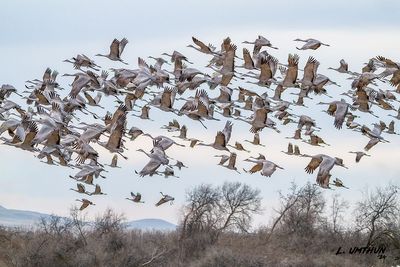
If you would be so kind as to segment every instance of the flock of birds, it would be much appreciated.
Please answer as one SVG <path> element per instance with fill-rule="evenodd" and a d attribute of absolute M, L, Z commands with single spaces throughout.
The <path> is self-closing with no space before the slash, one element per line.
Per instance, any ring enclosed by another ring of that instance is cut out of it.
<path fill-rule="evenodd" d="M 208 146 L 227 153 L 215 156 L 220 158 L 219 165 L 240 173 L 236 165 L 238 155 L 234 150 L 251 152 L 239 142 L 230 143 L 234 120 L 247 126 L 254 135 L 253 140 L 243 140 L 254 146 L 263 146 L 260 139 L 260 133 L 265 127 L 281 133 L 279 125 L 298 124 L 293 139 L 302 140 L 313 146 L 321 146 L 327 143 L 317 134 L 320 128 L 312 117 L 294 113 L 290 106 L 304 106 L 309 99 L 323 95 L 330 97 L 326 86 L 337 84 L 319 72 L 319 61 L 313 57 L 309 57 L 303 69 L 299 69 L 299 55 L 289 53 L 287 62 L 280 62 L 270 52 L 276 49 L 269 40 L 259 35 L 254 41 L 246 41 L 242 43 L 254 45 L 252 52 L 244 47 L 241 56 L 229 37 L 224 39 L 219 49 L 211 44 L 207 45 L 193 36 L 191 47 L 211 58 L 205 70 L 211 70 L 211 75 L 199 69 L 182 53 L 175 51 L 171 54 L 163 53 L 161 57 L 148 57 L 156 62 L 152 65 L 138 58 L 138 67 L 134 69 L 125 68 L 111 69 L 112 76 L 87 56 L 82 54 L 64 61 L 73 64 L 76 73 L 62 75 L 72 77 L 67 96 L 61 97 L 61 90 L 65 89 L 57 82 L 58 72 L 47 68 L 42 78 L 26 81 L 26 91 L 19 93 L 15 87 L 5 84 L 0 87 L 0 138 L 4 144 L 32 152 L 38 159 L 45 159 L 47 164 L 56 164 L 80 170 L 71 178 L 77 181 L 75 192 L 90 196 L 104 194 L 99 184 L 93 182 L 95 178 L 103 177 L 107 167 L 118 168 L 118 156 L 128 159 L 124 154 L 126 141 L 132 141 L 141 135 L 152 139 L 154 145 L 150 151 L 138 150 L 149 157 L 148 163 L 136 174 L 142 176 L 162 175 L 166 177 L 175 176 L 175 169 L 188 168 L 182 161 L 173 159 L 166 154 L 172 146 Z M 381 120 L 370 127 L 356 122 L 361 115 L 377 117 L 370 108 L 375 105 L 386 111 L 397 111 L 397 115 L 388 114 L 396 119 L 400 119 L 400 111 L 392 105 L 398 101 L 396 95 L 400 93 L 400 64 L 381 55 L 369 60 L 359 73 L 350 71 L 347 63 L 342 59 L 338 68 L 330 68 L 352 79 L 351 89 L 342 93 L 344 98 L 321 104 L 329 106 L 325 112 L 333 117 L 333 126 L 341 130 L 344 124 L 348 129 L 359 132 L 370 140 L 363 150 L 367 151 L 380 142 L 388 142 L 382 134 L 396 134 L 393 121 L 387 124 Z M 318 169 L 315 182 L 324 189 L 331 186 L 345 187 L 340 178 L 330 182 L 331 172 L 335 165 L 347 168 L 341 158 L 324 154 L 309 155 L 300 153 L 300 147 L 289 142 L 286 154 L 311 158 L 304 171 L 311 174 Z M 179 132 L 173 139 L 163 135 L 153 136 L 134 126 L 128 127 L 127 120 L 129 112 L 143 120 L 150 120 L 149 111 L 152 107 L 171 114 L 171 122 L 161 127 L 169 132 Z M 214 141 L 210 143 L 194 138 L 187 137 L 188 127 L 177 122 L 182 115 L 206 127 L 206 121 L 226 119 L 224 128 L 216 132 Z M 243 160 L 253 164 L 251 168 L 243 171 L 253 174 L 257 172 L 269 178 L 278 169 L 284 169 L 263 154 Z M 128 41 L 125 37 L 121 40 L 113 39 L 108 55 L 96 54 L 110 60 L 128 64 L 121 58 Z M 119 104 L 112 112 L 107 111 L 103 117 L 91 111 L 89 107 L 100 107 L 104 95 L 114 99 Z M 315 39 L 295 39 L 304 43 L 298 50 L 316 49 L 327 45 Z M 98 145 L 115 154 L 110 165 L 99 163 Z M 283 100 L 287 88 L 298 90 L 297 101 Z M 174 201 L 174 197 L 161 193 L 161 198 L 155 206 Z M 131 192 L 131 198 L 125 198 L 136 203 L 143 203 L 141 194 Z M 378 82 L 391 84 L 395 90 L 378 90 Z M 22 106 L 9 99 L 12 94 L 19 96 L 27 105 Z M 86 198 L 81 198 L 81 210 L 95 203 Z M 350 151 L 356 155 L 356 162 L 368 155 L 363 151 Z M 233 85 L 236 81 L 257 88 L 253 90 Z M 219 90 L 219 96 L 214 98 L 209 97 L 208 90 Z M 93 117 L 95 122 L 84 122 L 82 113 Z M 84 184 L 94 186 L 93 191 L 87 191 Z M 140 109 L 140 115 L 134 113 L 136 107 Z M 164 65 L 173 65 L 167 69 Z"/>

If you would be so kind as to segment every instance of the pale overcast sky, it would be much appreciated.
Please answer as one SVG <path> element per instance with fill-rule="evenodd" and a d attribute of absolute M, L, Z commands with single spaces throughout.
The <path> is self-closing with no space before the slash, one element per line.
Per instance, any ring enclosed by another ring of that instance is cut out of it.
<path fill-rule="evenodd" d="M 62 73 L 73 72 L 72 66 L 61 61 L 82 52 L 91 57 L 105 69 L 124 66 L 93 55 L 107 52 L 112 39 L 126 37 L 129 41 L 123 55 L 131 69 L 136 68 L 137 57 L 158 56 L 162 53 L 177 50 L 185 54 L 201 68 L 209 58 L 186 46 L 191 43 L 191 35 L 218 46 L 226 35 L 237 45 L 240 57 L 243 40 L 254 40 L 259 33 L 268 38 L 279 50 L 270 52 L 282 62 L 286 62 L 288 53 L 298 53 L 301 58 L 299 66 L 303 67 L 309 55 L 315 56 L 321 63 L 319 72 L 338 82 L 342 87 L 328 86 L 328 90 L 335 99 L 340 99 L 339 93 L 349 90 L 351 81 L 326 68 L 337 67 L 343 57 L 349 64 L 351 70 L 358 71 L 369 58 L 379 55 L 387 56 L 399 61 L 400 38 L 398 34 L 400 2 L 396 1 L 224 1 L 62 1 L 1 1 L 0 48 L 2 52 L 0 70 L 0 84 L 7 83 L 12 84 L 22 91 L 26 80 L 41 77 L 47 66 Z M 266 147 L 260 148 L 244 143 L 254 156 L 261 151 L 286 170 L 278 170 L 270 179 L 258 175 L 239 174 L 217 166 L 218 160 L 212 156 L 220 153 L 209 148 L 172 148 L 166 152 L 173 158 L 181 159 L 189 168 L 177 173 L 181 178 L 144 177 L 140 179 L 133 170 L 140 170 L 148 159 L 134 150 L 140 147 L 149 148 L 151 143 L 147 137 L 139 137 L 135 142 L 128 142 L 127 161 L 120 161 L 121 169 L 110 169 L 106 180 L 98 181 L 108 195 L 91 197 L 97 205 L 86 210 L 91 218 L 108 207 L 125 213 L 128 219 L 161 218 L 176 223 L 186 189 L 201 183 L 221 184 L 225 181 L 242 181 L 260 189 L 264 198 L 265 215 L 257 217 L 256 223 L 261 224 L 267 220 L 272 207 L 277 204 L 277 190 L 287 190 L 292 180 L 301 185 L 308 181 L 315 182 L 315 175 L 307 175 L 303 170 L 308 162 L 308 158 L 293 158 L 279 152 L 286 149 L 288 141 L 285 136 L 293 136 L 295 125 L 282 126 L 278 123 L 281 134 L 265 129 L 261 134 L 261 138 Z M 76 183 L 67 177 L 74 174 L 77 170 L 43 164 L 30 153 L 1 145 L 0 204 L 8 208 L 23 209 L 66 215 L 74 200 L 80 196 L 70 190 Z M 360 198 L 363 188 L 396 181 L 400 175 L 399 155 L 399 136 L 385 135 L 391 144 L 379 144 L 370 151 L 373 157 L 363 159 L 355 165 L 354 155 L 346 152 L 353 150 L 361 150 L 369 140 L 357 133 L 344 129 L 339 131 L 333 128 L 333 118 L 321 112 L 324 106 L 312 106 L 308 108 L 293 108 L 299 114 L 306 114 L 316 118 L 319 126 L 324 127 L 320 134 L 331 146 L 316 149 L 302 142 L 296 142 L 305 153 L 322 153 L 342 157 L 349 169 L 333 168 L 333 177 L 340 177 L 352 190 L 338 190 L 326 192 L 327 196 L 338 192 L 346 199 L 353 202 Z M 187 118 L 179 117 L 180 123 L 189 126 L 188 136 L 200 138 L 207 143 L 212 141 L 217 130 L 222 129 L 226 119 L 218 115 L 221 122 L 207 122 L 208 131 Z M 128 119 L 128 126 L 138 126 L 154 134 L 168 134 L 159 128 L 172 118 L 152 108 L 150 116 L 156 121 L 141 121 L 133 116 Z M 315 51 L 296 51 L 294 39 L 311 37 L 332 45 Z M 231 143 L 252 138 L 248 125 L 235 121 Z M 160 190 L 177 198 L 173 206 L 167 205 L 155 208 L 153 203 L 158 200 Z M 136 205 L 124 199 L 131 191 L 141 191 L 146 204 Z M 251 154 L 240 152 L 238 165 L 239 169 L 252 167 L 242 160 Z M 376 120 L 368 115 L 359 112 L 362 116 L 360 121 L 368 125 Z M 100 148 L 102 162 L 108 162 L 113 155 Z M 374 111 L 387 123 L 392 119 L 375 107 Z M 59 82 L 66 87 L 72 80 L 59 77 Z M 309 103 L 332 100 L 324 96 Z M 262 91 L 266 90 L 245 84 L 247 88 Z M 106 113 L 100 109 L 94 109 L 101 117 Z M 392 89 L 387 84 L 381 89 Z"/>

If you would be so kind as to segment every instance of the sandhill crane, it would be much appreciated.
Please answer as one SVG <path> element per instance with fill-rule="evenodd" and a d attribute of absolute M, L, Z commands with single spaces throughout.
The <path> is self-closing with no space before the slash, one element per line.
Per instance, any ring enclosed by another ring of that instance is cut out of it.
<path fill-rule="evenodd" d="M 382 130 L 382 129 L 381 125 L 377 124 L 374 124 L 374 126 L 373 130 L 370 130 L 367 126 L 363 125 L 361 128 L 361 130 L 362 134 L 363 134 L 370 138 L 370 140 L 366 146 L 363 148 L 367 151 L 377 144 L 379 142 L 388 142 L 381 136 Z"/>
<path fill-rule="evenodd" d="M 298 146 L 296 144 L 294 147 L 294 151 L 293 155 L 298 155 L 296 156 L 301 155 L 302 155 Z"/>
<path fill-rule="evenodd" d="M 235 153 L 231 153 L 228 159 L 228 165 L 226 166 L 225 167 L 231 170 L 235 170 L 236 172 L 240 174 L 241 173 L 237 170 L 236 163 L 237 154 Z"/>
<path fill-rule="evenodd" d="M 398 133 L 396 133 L 394 127 L 395 123 L 393 120 L 389 123 L 388 130 L 385 132 L 389 134 L 394 134 L 398 135 Z"/>
<path fill-rule="evenodd" d="M 85 186 L 81 183 L 77 183 L 77 189 L 71 188 L 69 189 L 79 193 L 84 194 L 90 195 L 90 193 L 85 190 Z"/>
<path fill-rule="evenodd" d="M 81 211 L 90 205 L 95 205 L 95 204 L 87 199 L 86 199 L 82 198 L 84 199 L 76 199 L 76 201 L 82 202 L 82 204 L 79 209 Z"/>
<path fill-rule="evenodd" d="M 282 82 L 282 86 L 285 87 L 295 87 L 296 85 L 297 78 L 298 74 L 298 69 L 299 57 L 297 54 L 291 55 L 293 54 L 289 54 L 288 59 L 288 68 L 286 72 L 285 77 Z"/>
<path fill-rule="evenodd" d="M 143 168 L 140 172 L 135 171 L 139 176 L 143 177 L 147 175 L 151 176 L 157 173 L 157 169 L 162 165 L 167 165 L 169 164 L 169 160 L 164 150 L 160 144 L 159 145 L 159 141 L 153 140 L 153 149 L 152 149 L 150 154 L 141 149 L 137 150 L 144 153 L 150 158 L 150 160 Z"/>
<path fill-rule="evenodd" d="M 113 127 L 109 138 L 107 142 L 105 142 L 97 141 L 97 143 L 107 149 L 111 152 L 113 153 L 117 153 L 125 159 L 127 159 L 127 157 L 122 154 L 123 150 L 123 142 L 122 137 L 124 136 L 125 132 L 126 115 L 120 117 Z"/>
<path fill-rule="evenodd" d="M 150 106 L 146 105 L 144 105 L 141 109 L 141 113 L 140 115 L 132 114 L 132 116 L 135 116 L 145 120 L 151 120 L 149 116 L 149 110 L 151 109 Z"/>
<path fill-rule="evenodd" d="M 349 153 L 357 154 L 356 155 L 355 161 L 358 163 L 361 159 L 363 156 L 370 156 L 370 155 L 365 153 L 361 151 L 350 151 Z"/>
<path fill-rule="evenodd" d="M 300 39 L 298 38 L 293 41 L 296 41 L 305 42 L 305 44 L 300 48 L 296 47 L 296 49 L 301 50 L 305 50 L 310 49 L 314 50 L 318 49 L 321 45 L 326 46 L 331 46 L 328 44 L 322 43 L 321 41 L 314 39 L 311 38 L 307 39 Z"/>
<path fill-rule="evenodd" d="M 121 167 L 117 166 L 118 162 L 118 156 L 119 155 L 115 154 L 112 159 L 110 164 L 108 166 L 112 167 L 113 168 L 119 168 Z"/>
<path fill-rule="evenodd" d="M 99 105 L 99 104 L 102 97 L 102 93 L 98 92 L 95 98 L 94 98 L 89 94 L 86 92 L 84 92 L 84 94 L 85 98 L 89 101 L 88 102 L 87 104 L 91 106 L 96 106 L 101 108 L 103 109 L 105 108 Z"/>
<path fill-rule="evenodd" d="M 310 56 L 304 68 L 304 72 L 303 77 L 301 81 L 301 88 L 308 88 L 312 86 L 313 82 L 317 75 L 317 70 L 319 66 L 320 63 L 314 57 Z"/>
<path fill-rule="evenodd" d="M 4 144 L 20 148 L 24 150 L 33 151 L 40 151 L 36 148 L 34 148 L 34 145 L 33 141 L 35 137 L 38 132 L 38 128 L 36 123 L 32 121 L 30 121 L 26 129 L 21 125 L 16 128 L 15 133 L 12 140 L 9 140 L 2 137 L 0 137 L 0 139 L 4 141 Z"/>
<path fill-rule="evenodd" d="M 115 61 L 119 61 L 127 65 L 128 64 L 121 59 L 121 55 L 124 50 L 125 47 L 128 42 L 129 41 L 125 38 L 124 37 L 121 41 L 114 39 L 110 46 L 110 50 L 109 54 L 105 55 L 101 54 L 96 54 L 96 56 L 99 56 L 106 57 L 111 60 Z"/>
<path fill-rule="evenodd" d="M 67 59 L 63 61 L 66 62 L 71 63 L 73 64 L 75 69 L 81 69 L 81 67 L 85 67 L 90 68 L 96 71 L 100 70 L 95 67 L 101 67 L 96 64 L 95 64 L 93 60 L 90 59 L 90 58 L 83 54 L 79 54 L 75 57 L 72 57 L 72 59 Z"/>
<path fill-rule="evenodd" d="M 289 139 L 294 139 L 296 140 L 301 139 L 301 129 L 296 129 L 296 130 L 293 137 L 285 137 Z"/>
<path fill-rule="evenodd" d="M 164 175 L 165 178 L 167 178 L 171 176 L 172 177 L 179 178 L 179 176 L 176 176 L 174 171 L 172 167 L 166 166 L 164 170 L 165 171 L 157 171 L 157 174 L 160 175 Z"/>
<path fill-rule="evenodd" d="M 228 145 L 231 147 L 235 148 L 237 150 L 241 151 L 250 152 L 250 151 L 244 148 L 242 144 L 236 141 L 234 146 Z"/>
<path fill-rule="evenodd" d="M 259 35 L 257 39 L 253 42 L 247 41 L 242 42 L 245 44 L 254 44 L 253 53 L 253 55 L 257 55 L 260 51 L 263 46 L 266 46 L 275 49 L 279 49 L 276 47 L 272 46 L 271 42 L 263 36 Z"/>
<path fill-rule="evenodd" d="M 315 120 L 310 117 L 306 115 L 301 115 L 299 119 L 297 128 L 301 130 L 305 125 L 306 131 L 310 131 L 312 128 L 313 127 L 319 129 L 321 129 L 320 128 L 316 126 L 316 124 Z"/>
<path fill-rule="evenodd" d="M 177 160 L 175 165 L 172 166 L 176 166 L 180 171 L 182 167 L 187 168 L 189 168 L 182 163 L 184 162 L 182 162 L 178 160 Z"/>
<path fill-rule="evenodd" d="M 188 140 L 187 135 L 187 129 L 186 125 L 182 125 L 182 126 L 179 131 L 180 132 L 179 136 L 172 136 L 175 137 L 185 140 Z"/>
<path fill-rule="evenodd" d="M 260 141 L 260 137 L 258 132 L 253 134 L 255 135 L 254 136 L 252 141 L 249 140 L 245 140 L 245 141 L 250 143 L 254 145 L 264 146 L 266 145 L 261 144 Z"/>
<path fill-rule="evenodd" d="M 336 179 L 332 181 L 334 182 L 331 184 L 337 187 L 342 187 L 348 189 L 349 189 L 348 187 L 344 186 L 343 182 L 338 178 L 334 178 Z"/>
<path fill-rule="evenodd" d="M 218 164 L 218 165 L 222 165 L 224 164 L 229 160 L 230 156 L 228 155 L 216 155 L 213 157 L 219 157 L 221 158 L 219 163 Z"/>
<path fill-rule="evenodd" d="M 180 126 L 179 122 L 175 119 L 172 121 L 168 122 L 168 125 L 165 125 L 160 128 L 165 129 L 169 130 L 167 131 L 169 132 L 180 131 L 181 126 Z"/>
<path fill-rule="evenodd" d="M 321 144 L 324 144 L 328 146 L 330 145 L 326 143 L 322 138 L 317 135 L 313 134 L 311 134 L 310 137 L 310 139 L 306 141 L 303 140 L 303 142 L 307 143 L 314 146 L 321 146 Z"/>
<path fill-rule="evenodd" d="M 132 192 L 130 193 L 132 198 L 125 198 L 128 200 L 132 201 L 136 203 L 146 203 L 143 201 L 141 201 L 142 197 L 141 193 L 138 192 L 135 194 Z"/>
<path fill-rule="evenodd" d="M 176 145 L 181 147 L 185 147 L 185 145 L 180 144 L 176 142 L 170 138 L 165 136 L 158 136 L 154 137 L 149 134 L 150 133 L 146 133 L 142 135 L 145 136 L 149 137 L 155 141 L 160 148 L 165 151 L 166 150 L 172 146 L 172 145 Z"/>
<path fill-rule="evenodd" d="M 155 205 L 155 206 L 159 206 L 165 203 L 170 202 L 171 206 L 172 205 L 174 200 L 176 199 L 171 196 L 167 195 L 166 195 L 161 192 L 159 193 L 163 196 L 162 197 Z"/>
<path fill-rule="evenodd" d="M 132 128 L 128 131 L 128 135 L 132 136 L 130 138 L 130 140 L 134 141 L 132 140 L 134 140 L 139 136 L 143 134 L 144 132 L 140 129 L 136 127 L 130 127 Z"/>
<path fill-rule="evenodd" d="M 255 69 L 255 65 L 253 60 L 248 49 L 244 48 L 243 49 L 243 60 L 244 58 L 243 68 L 250 70 L 251 70 Z"/>
<path fill-rule="evenodd" d="M 94 191 L 89 194 L 91 195 L 106 195 L 106 193 L 103 193 L 99 184 L 96 184 L 95 189 Z"/>
<path fill-rule="evenodd" d="M 192 41 L 199 47 L 196 47 L 192 45 L 188 45 L 187 47 L 189 47 L 193 48 L 198 51 L 207 54 L 219 54 L 213 51 L 217 48 L 210 44 L 208 46 L 206 45 L 201 41 L 194 37 L 192 37 Z"/>
<path fill-rule="evenodd" d="M 312 174 L 318 167 L 319 169 L 316 181 L 319 186 L 325 187 L 329 185 L 329 181 L 330 177 L 331 177 L 330 172 L 335 165 L 341 166 L 342 167 L 347 168 L 344 164 L 342 159 L 341 158 L 333 157 L 323 154 L 319 154 L 317 155 L 312 156 L 306 155 L 302 155 L 305 157 L 311 157 L 311 160 L 307 166 L 306 165 L 305 171 L 310 174 Z"/>
<path fill-rule="evenodd" d="M 289 142 L 288 145 L 288 150 L 286 151 L 280 151 L 282 152 L 289 155 L 293 155 L 294 151 L 293 150 L 293 144 Z"/>
<path fill-rule="evenodd" d="M 329 105 L 327 112 L 330 115 L 335 116 L 334 125 L 337 129 L 341 129 L 348 112 L 349 108 L 353 110 L 357 109 L 356 108 L 350 104 L 346 103 L 347 102 L 343 99 L 339 100 L 341 101 L 335 101 L 328 103 L 319 102 L 318 104 L 325 104 Z"/>
<path fill-rule="evenodd" d="M 270 176 L 275 172 L 277 168 L 282 169 L 284 169 L 283 168 L 276 164 L 270 161 L 265 159 L 265 156 L 264 159 L 259 159 L 255 160 L 251 159 L 245 159 L 244 161 L 252 162 L 253 163 L 257 163 L 251 169 L 247 171 L 244 168 L 243 170 L 252 174 L 256 172 L 260 171 L 261 175 L 268 177 L 272 177 Z"/>
<path fill-rule="evenodd" d="M 338 68 L 334 68 L 330 67 L 327 69 L 331 69 L 336 71 L 340 73 L 350 73 L 348 69 L 348 63 L 343 59 L 341 59 L 340 62 L 340 66 Z"/>
<path fill-rule="evenodd" d="M 5 100 L 7 98 L 13 93 L 21 97 L 23 97 L 17 91 L 17 90 L 14 86 L 7 84 L 2 84 L 2 86 L 0 88 L 0 100 Z"/>
<path fill-rule="evenodd" d="M 214 143 L 208 144 L 199 143 L 198 145 L 201 146 L 210 146 L 218 150 L 224 150 L 228 151 L 230 150 L 226 147 L 230 139 L 232 130 L 232 126 L 233 126 L 232 122 L 228 121 L 227 121 L 223 130 L 224 131 L 218 131 L 214 141 Z"/>

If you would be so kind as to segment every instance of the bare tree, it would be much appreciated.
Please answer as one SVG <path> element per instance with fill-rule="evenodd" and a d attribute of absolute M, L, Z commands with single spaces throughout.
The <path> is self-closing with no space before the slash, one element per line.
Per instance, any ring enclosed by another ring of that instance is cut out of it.
<path fill-rule="evenodd" d="M 277 214 L 279 214 L 272 227 L 273 231 L 279 224 L 282 230 L 291 233 L 297 233 L 302 236 L 306 236 L 311 234 L 319 223 L 324 223 L 325 221 L 322 215 L 325 205 L 325 200 L 319 187 L 313 185 L 308 182 L 306 185 L 298 189 L 293 183 L 289 193 L 285 196 L 280 193 L 281 203 L 281 207 Z"/>
<path fill-rule="evenodd" d="M 101 236 L 108 233 L 120 231 L 124 229 L 124 224 L 125 218 L 122 214 L 118 214 L 114 212 L 109 208 L 107 208 L 101 216 L 97 216 L 95 219 L 94 228 L 95 232 Z"/>
<path fill-rule="evenodd" d="M 366 246 L 369 246 L 379 239 L 388 230 L 390 225 L 397 220 L 400 214 L 399 192 L 398 194 L 399 187 L 394 185 L 388 185 L 385 187 L 378 187 L 372 192 L 364 191 L 364 197 L 361 201 L 357 203 L 356 214 L 356 222 L 360 231 L 364 231 L 368 233 L 368 236 Z"/>
<path fill-rule="evenodd" d="M 218 219 L 215 213 L 215 211 L 218 207 L 220 197 L 220 193 L 218 189 L 208 184 L 203 184 L 196 187 L 192 190 L 187 193 L 187 200 L 188 204 L 184 208 L 183 212 L 184 214 L 183 219 L 181 225 L 181 239 L 192 234 L 193 232 L 202 231 L 210 231 L 216 223 Z"/>
<path fill-rule="evenodd" d="M 251 220 L 253 214 L 261 213 L 261 202 L 260 191 L 257 189 L 253 189 L 249 186 L 238 182 L 234 183 L 230 182 L 225 182 L 221 188 L 221 192 L 222 198 L 220 202 L 220 210 L 219 214 L 221 215 L 222 223 L 219 229 L 219 233 L 227 229 L 231 229 L 238 230 L 243 232 L 247 232 L 250 227 Z"/>
<path fill-rule="evenodd" d="M 338 194 L 335 194 L 332 196 L 332 200 L 330 208 L 330 216 L 331 220 L 332 230 L 335 234 L 339 234 L 341 231 L 340 221 L 343 220 L 343 214 L 345 210 L 349 208 L 349 203 L 342 198 L 343 199 L 340 199 Z"/>
<path fill-rule="evenodd" d="M 278 213 L 279 214 L 277 218 L 275 219 L 267 237 L 266 241 L 270 240 L 269 239 L 272 235 L 277 225 L 281 222 L 282 218 L 286 215 L 287 211 L 291 209 L 297 202 L 299 200 L 300 194 L 300 190 L 297 189 L 297 185 L 293 182 L 291 184 L 290 191 L 289 193 L 285 195 L 280 191 L 278 192 L 279 194 L 280 201 L 281 205 L 279 210 L 274 209 L 274 211 Z"/>
<path fill-rule="evenodd" d="M 260 191 L 257 189 L 253 189 L 249 186 L 238 182 L 225 182 L 222 187 L 214 187 L 211 185 L 200 185 L 187 193 L 187 203 L 183 209 L 184 214 L 181 225 L 181 238 L 185 237 L 197 232 L 202 232 L 213 233 L 217 239 L 220 232 L 228 230 L 247 232 L 250 226 L 252 215 L 261 212 L 261 202 Z"/>

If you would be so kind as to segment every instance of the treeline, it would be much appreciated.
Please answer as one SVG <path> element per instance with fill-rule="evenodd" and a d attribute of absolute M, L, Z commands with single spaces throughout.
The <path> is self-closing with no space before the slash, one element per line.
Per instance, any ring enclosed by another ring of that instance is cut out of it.
<path fill-rule="evenodd" d="M 20 229 L 0 228 L 0 266 L 189 266 L 241 266 L 394 266 L 400 263 L 400 210 L 399 187 L 391 185 L 364 192 L 364 196 L 355 206 L 351 213 L 352 224 L 344 224 L 343 215 L 351 207 L 337 195 L 327 200 L 319 187 L 309 184 L 299 187 L 293 183 L 287 192 L 279 194 L 280 203 L 270 224 L 255 230 L 251 228 L 252 218 L 255 214 L 262 212 L 260 192 L 243 183 L 227 183 L 220 186 L 203 184 L 188 191 L 186 204 L 182 208 L 181 220 L 176 231 L 166 232 L 146 232 L 125 229 L 124 216 L 108 210 L 93 223 L 88 225 L 80 212 L 73 209 L 69 218 L 62 218 L 55 216 L 42 220 L 38 226 L 29 231 Z"/>

